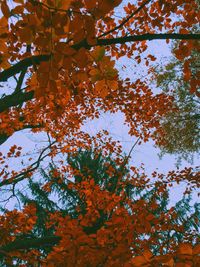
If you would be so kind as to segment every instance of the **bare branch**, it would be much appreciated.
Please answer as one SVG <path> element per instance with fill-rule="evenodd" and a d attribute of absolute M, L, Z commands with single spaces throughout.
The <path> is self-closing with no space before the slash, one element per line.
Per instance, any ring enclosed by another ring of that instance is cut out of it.
<path fill-rule="evenodd" d="M 133 150 L 136 146 L 138 143 L 140 139 L 140 136 L 133 145 L 130 150 L 128 155 L 126 156 L 124 160 L 123 164 L 124 168 L 128 162 L 129 159 Z"/>
<path fill-rule="evenodd" d="M 41 162 L 47 157 L 49 156 L 50 152 L 44 155 L 44 154 L 52 145 L 56 143 L 56 141 L 53 141 L 50 145 L 44 148 L 41 152 L 37 160 L 33 163 L 25 170 L 14 176 L 8 179 L 6 179 L 1 182 L 0 183 L 0 187 L 11 184 L 16 184 L 24 179 L 28 177 L 28 175 L 34 171 L 39 167 Z"/>

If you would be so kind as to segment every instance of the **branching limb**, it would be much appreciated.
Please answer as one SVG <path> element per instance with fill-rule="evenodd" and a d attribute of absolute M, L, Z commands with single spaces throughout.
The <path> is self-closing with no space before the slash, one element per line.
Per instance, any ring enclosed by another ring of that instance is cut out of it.
<path fill-rule="evenodd" d="M 110 34 L 111 33 L 123 27 L 128 21 L 142 10 L 147 4 L 151 2 L 151 0 L 147 0 L 143 2 L 141 6 L 130 15 L 125 19 L 118 25 L 110 30 L 100 35 L 98 38 L 100 38 Z"/>
<path fill-rule="evenodd" d="M 147 34 L 136 35 L 132 35 L 123 37 L 106 39 L 97 39 L 97 41 L 95 45 L 89 45 L 86 40 L 84 40 L 79 43 L 72 46 L 72 48 L 76 49 L 77 50 L 81 48 L 91 49 L 92 47 L 99 46 L 104 46 L 116 44 L 122 44 L 132 42 L 158 40 L 164 40 L 168 39 L 175 40 L 200 40 L 200 34 L 178 34 L 174 33 L 158 34 L 151 34 L 147 33 Z M 0 73 L 0 82 L 8 81 L 6 80 L 25 69 L 33 65 L 37 65 L 44 61 L 48 61 L 50 59 L 51 55 L 38 55 L 40 56 L 35 56 L 29 57 L 17 63 L 11 67 L 5 70 Z"/>
<path fill-rule="evenodd" d="M 0 201 L 0 203 L 5 203 L 4 207 L 5 209 L 5 207 L 9 201 L 13 198 L 15 198 L 17 200 L 19 209 L 21 210 L 21 206 L 20 201 L 18 197 L 15 192 L 15 185 L 17 184 L 13 184 L 11 190 L 10 190 L 12 193 L 10 196 L 5 199 Z"/>
<path fill-rule="evenodd" d="M 10 95 L 8 95 L 0 99 L 0 113 L 5 111 L 11 107 L 17 106 L 22 104 L 27 101 L 33 99 L 34 95 L 34 91 L 24 92 L 19 91 L 16 87 L 17 91 Z"/>
<path fill-rule="evenodd" d="M 17 85 L 15 89 L 15 92 L 19 92 L 21 89 L 24 79 L 25 75 L 27 71 L 27 68 L 25 68 L 20 74 L 19 79 L 17 81 Z"/>
<path fill-rule="evenodd" d="M 17 129 L 13 131 L 15 132 L 20 131 L 26 129 L 31 129 L 40 128 L 43 126 L 41 125 L 31 125 L 27 124 L 29 125 L 24 125 L 23 128 Z M 1 145 L 7 141 L 7 140 L 11 135 L 4 134 L 0 134 L 0 145 Z"/>
<path fill-rule="evenodd" d="M 161 40 L 168 40 L 166 39 L 173 40 L 200 40 L 200 34 L 179 34 L 174 33 L 158 34 L 151 34 L 147 33 L 147 34 L 136 35 L 132 35 L 123 37 L 107 39 L 100 39 L 97 41 L 97 45 L 102 46 L 104 46 L 116 44 L 122 44 L 132 42 L 142 41 Z"/>
<path fill-rule="evenodd" d="M 12 77 L 16 74 L 31 66 L 33 66 L 35 64 L 37 65 L 41 63 L 39 62 L 48 61 L 50 59 L 50 55 L 40 55 L 38 56 L 34 56 L 26 58 L 17 63 L 11 67 L 5 70 L 0 73 L 0 82 L 8 81 L 6 80 L 11 77 Z"/>
<path fill-rule="evenodd" d="M 24 179 L 29 177 L 29 174 L 36 170 L 40 165 L 43 160 L 47 157 L 48 157 L 50 153 L 49 151 L 46 155 L 45 152 L 52 147 L 52 145 L 56 143 L 56 141 L 53 141 L 50 145 L 44 148 L 41 152 L 37 160 L 33 163 L 25 170 L 14 176 L 10 178 L 4 180 L 0 182 L 0 187 L 11 184 L 16 184 Z"/>
<path fill-rule="evenodd" d="M 61 238 L 57 236 L 48 236 L 46 237 L 36 238 L 16 239 L 16 240 L 1 247 L 0 248 L 0 255 L 1 257 L 6 255 L 7 252 L 9 252 L 24 249 L 42 248 L 56 245 L 60 240 Z"/>

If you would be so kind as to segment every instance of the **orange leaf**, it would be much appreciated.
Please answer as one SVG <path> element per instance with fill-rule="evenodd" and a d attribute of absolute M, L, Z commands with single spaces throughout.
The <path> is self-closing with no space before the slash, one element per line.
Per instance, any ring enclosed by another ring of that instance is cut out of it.
<path fill-rule="evenodd" d="M 72 1 L 73 0 L 59 0 L 57 6 L 57 8 L 64 9 L 64 10 L 68 10 Z"/>
<path fill-rule="evenodd" d="M 97 83 L 95 85 L 95 93 L 96 95 L 101 97 L 104 98 L 108 95 L 108 90 L 107 86 L 105 82 L 105 80 L 99 80 L 101 81 L 97 81 Z"/>
<path fill-rule="evenodd" d="M 118 88 L 118 81 L 116 80 L 108 80 L 107 83 L 110 89 L 114 91 L 116 91 Z"/>
<path fill-rule="evenodd" d="M 169 267 L 174 267 L 174 261 L 172 257 L 170 260 L 164 263 L 164 266 Z"/>
<path fill-rule="evenodd" d="M 13 0 L 15 3 L 24 4 L 24 0 Z"/>
<path fill-rule="evenodd" d="M 183 243 L 179 245 L 178 249 L 177 254 L 192 255 L 192 245 L 188 243 Z"/>
<path fill-rule="evenodd" d="M 27 27 L 28 28 L 20 29 L 19 31 L 19 35 L 22 43 L 23 42 L 29 44 L 32 42 L 32 36 L 33 38 L 32 34 L 32 30 L 31 29 Z"/>
<path fill-rule="evenodd" d="M 8 19 L 6 17 L 2 17 L 1 19 L 0 17 L 0 35 L 6 33 L 7 33 L 8 29 Z"/>
<path fill-rule="evenodd" d="M 24 7 L 22 6 L 17 6 L 13 9 L 12 10 L 12 14 L 19 14 L 23 13 L 24 9 Z"/>
<path fill-rule="evenodd" d="M 3 3 L 2 1 L 1 8 L 2 12 L 5 17 L 8 18 L 10 17 L 10 11 L 8 6 L 5 0 Z"/>
<path fill-rule="evenodd" d="M 200 244 L 197 244 L 193 249 L 193 255 L 196 255 L 200 254 Z"/>
<path fill-rule="evenodd" d="M 143 255 L 147 261 L 150 261 L 153 256 L 153 255 L 150 250 L 145 250 L 147 251 L 144 251 Z"/>
<path fill-rule="evenodd" d="M 84 1 L 85 3 L 86 8 L 91 9 L 95 8 L 96 6 L 96 1 L 86 0 Z"/>
<path fill-rule="evenodd" d="M 133 263 L 134 265 L 132 266 L 136 267 L 139 267 L 147 265 L 149 262 L 144 256 L 137 256 L 135 257 L 131 260 L 132 265 Z"/>

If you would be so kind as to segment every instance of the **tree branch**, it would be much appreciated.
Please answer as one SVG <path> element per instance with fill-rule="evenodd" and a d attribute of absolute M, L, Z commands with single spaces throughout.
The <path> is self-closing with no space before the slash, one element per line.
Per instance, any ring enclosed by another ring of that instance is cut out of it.
<path fill-rule="evenodd" d="M 39 62 L 48 61 L 50 59 L 50 55 L 37 55 L 39 56 L 34 56 L 26 58 L 17 63 L 11 67 L 5 70 L 0 73 L 0 82 L 8 81 L 7 80 L 7 79 L 22 71 L 27 68 L 35 64 L 37 65 L 41 63 Z"/>
<path fill-rule="evenodd" d="M 40 128 L 43 126 L 41 125 L 34 125 L 26 124 L 28 125 L 24 125 L 23 128 L 18 129 L 14 129 L 14 132 L 20 131 L 26 129 L 33 129 Z M 0 133 L 0 145 L 4 143 L 11 135 L 7 135 L 6 133 L 2 133 L 1 135 Z"/>
<path fill-rule="evenodd" d="M 146 0 L 148 1 L 144 1 L 138 9 L 136 10 L 124 20 L 118 25 L 110 30 L 102 34 L 97 38 L 99 38 L 103 37 L 121 28 L 133 17 L 141 11 L 145 6 L 146 5 L 152 1 L 150 0 Z"/>
<path fill-rule="evenodd" d="M 20 74 L 18 79 L 17 81 L 17 85 L 15 89 L 15 92 L 20 91 L 25 77 L 27 70 L 27 68 L 24 68 Z M 27 45 L 26 52 L 29 52 L 30 54 L 31 50 L 31 45 L 29 45 L 31 44 Z"/>
<path fill-rule="evenodd" d="M 174 33 L 160 34 L 152 34 L 146 33 L 148 34 L 136 35 L 132 35 L 123 37 L 107 39 L 99 39 L 97 42 L 97 46 L 104 46 L 116 44 L 122 44 L 132 42 L 142 41 L 161 40 L 165 40 L 169 39 L 174 40 L 200 40 L 200 34 L 178 34 Z"/>
<path fill-rule="evenodd" d="M 35 238 L 17 239 L 16 240 L 1 247 L 0 248 L 0 254 L 1 256 L 5 256 L 7 252 L 24 249 L 29 249 L 53 246 L 57 244 L 60 240 L 61 238 L 58 236 L 46 236 L 48 237 Z"/>
<path fill-rule="evenodd" d="M 200 34 L 177 34 L 173 33 L 165 34 L 147 34 L 149 33 L 141 35 L 134 35 L 116 38 L 104 39 L 97 39 L 97 43 L 92 46 L 88 44 L 86 40 L 84 40 L 79 43 L 72 46 L 74 49 L 78 49 L 83 48 L 89 49 L 95 46 L 104 46 L 116 44 L 123 44 L 125 43 L 152 40 L 163 40 L 167 39 L 184 40 L 200 40 Z M 25 71 L 30 66 L 39 64 L 44 61 L 48 61 L 52 55 L 37 55 L 39 56 L 34 56 L 26 58 L 17 63 L 11 67 L 5 70 L 0 73 L 0 82 L 5 81 L 9 78 L 20 72 L 21 72 L 21 79 L 23 78 Z M 6 96 L 0 100 L 0 113 L 8 109 L 8 108 L 22 104 L 27 101 L 33 99 L 34 95 L 34 91 L 29 91 L 31 92 L 27 92 L 21 93 L 23 92 L 16 93 L 16 92 L 11 95 Z M 4 143 L 8 138 L 8 136 L 4 134 L 0 134 L 0 144 Z M 24 128 L 33 128 L 28 126 Z"/>
<path fill-rule="evenodd" d="M 106 39 L 97 39 L 97 41 L 95 45 L 89 45 L 86 40 L 84 40 L 77 44 L 71 46 L 75 49 L 77 50 L 81 48 L 91 49 L 92 47 L 97 46 L 104 46 L 116 44 L 122 44 L 130 42 L 146 41 L 155 40 L 164 40 L 168 39 L 183 40 L 200 40 L 200 34 L 178 34 L 174 33 L 160 34 L 151 34 L 147 33 L 147 34 L 138 35 L 134 35 L 116 38 Z M 35 64 L 37 65 L 44 61 L 48 61 L 50 59 L 51 55 L 37 55 L 39 56 L 34 56 L 27 58 L 26 58 L 0 73 L 0 82 L 8 81 L 7 80 L 7 79 L 13 76 L 26 68 L 31 66 Z"/>
<path fill-rule="evenodd" d="M 19 92 L 21 89 L 24 79 L 25 76 L 27 71 L 27 68 L 25 68 L 20 74 L 19 78 L 17 82 L 17 85 L 15 89 L 15 92 Z"/>
<path fill-rule="evenodd" d="M 49 156 L 50 152 L 49 152 L 46 154 L 44 154 L 47 150 L 51 148 L 52 145 L 56 143 L 56 141 L 53 141 L 53 142 L 42 150 L 37 160 L 28 167 L 27 169 L 12 177 L 4 180 L 0 182 L 0 187 L 11 184 L 16 184 L 24 179 L 25 179 L 26 175 L 28 178 L 28 174 L 32 173 L 34 171 L 39 167 L 41 162 L 47 157 Z"/>
<path fill-rule="evenodd" d="M 14 92 L 12 95 L 8 95 L 0 99 L 0 113 L 8 109 L 8 108 L 22 104 L 27 101 L 32 99 L 34 95 L 34 91 L 25 92 L 17 91 L 18 92 Z"/>

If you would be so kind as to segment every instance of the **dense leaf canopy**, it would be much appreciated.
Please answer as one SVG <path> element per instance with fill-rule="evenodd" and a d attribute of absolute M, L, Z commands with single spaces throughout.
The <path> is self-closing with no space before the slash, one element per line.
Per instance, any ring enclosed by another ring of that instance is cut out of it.
<path fill-rule="evenodd" d="M 84 131 L 82 126 L 89 120 L 100 117 L 104 113 L 123 113 L 130 135 L 136 138 L 138 144 L 153 139 L 161 146 L 166 144 L 163 128 L 163 118 L 177 111 L 180 106 L 174 105 L 174 95 L 167 92 L 155 93 L 147 82 L 152 74 L 152 64 L 156 59 L 156 52 L 153 56 L 148 49 L 150 43 L 163 40 L 168 43 L 172 40 L 179 40 L 175 53 L 176 58 L 183 61 L 184 66 L 182 75 L 187 81 L 187 88 L 195 97 L 199 97 L 199 82 L 198 75 L 193 75 L 194 55 L 198 53 L 200 35 L 196 29 L 199 21 L 199 11 L 198 0 L 154 0 L 138 1 L 106 0 L 0 0 L 0 144 L 3 148 L 0 154 L 0 187 L 3 204 L 14 198 L 18 201 L 17 209 L 3 209 L 0 218 L 0 252 L 2 263 L 8 266 L 135 266 L 181 266 L 185 263 L 189 266 L 200 266 L 200 247 L 195 228 L 198 223 L 196 213 L 185 214 L 183 220 L 175 223 L 184 211 L 177 216 L 177 210 L 169 208 L 160 202 L 168 199 L 168 188 L 180 183 L 185 185 L 184 206 L 188 204 L 186 195 L 191 193 L 200 185 L 198 168 L 187 168 L 178 172 L 172 171 L 165 175 L 155 172 L 149 176 L 145 175 L 142 168 L 138 169 L 128 164 L 134 144 L 127 156 L 123 156 L 121 146 L 104 130 L 93 136 Z M 30 129 L 33 135 L 40 133 L 48 137 L 48 142 L 29 155 L 25 155 L 25 148 L 16 144 L 8 146 L 12 135 L 25 129 Z M 133 78 L 129 77 L 121 78 L 120 71 L 115 65 L 121 57 L 132 58 L 137 65 L 147 66 L 148 79 L 139 77 Z M 83 151 L 93 151 L 91 158 L 87 158 L 86 170 L 73 164 L 81 163 L 77 158 L 73 161 L 74 153 L 81 157 Z M 42 176 L 38 173 L 39 167 L 51 161 L 53 169 L 46 176 L 51 180 L 38 182 Z M 149 197 L 132 197 L 130 191 L 131 187 L 143 189 Z M 61 194 L 63 184 L 67 208 L 59 205 Z M 20 207 L 20 201 L 16 189 L 27 190 L 30 196 L 20 192 L 24 205 Z M 57 189 L 58 201 L 48 199 Z M 184 222 L 188 217 L 193 224 L 193 230 Z M 45 221 L 43 216 L 47 216 L 47 224 L 41 229 L 41 220 Z M 90 160 L 95 164 L 95 168 L 88 166 Z M 103 171 L 97 167 L 104 165 Z M 66 163 L 65 157 L 72 160 Z M 33 198 L 30 203 L 31 190 Z M 167 232 L 169 236 L 164 240 Z M 91 168 L 92 172 L 86 171 Z"/>

